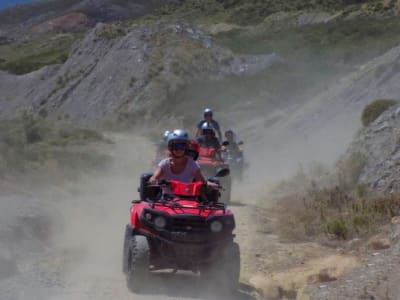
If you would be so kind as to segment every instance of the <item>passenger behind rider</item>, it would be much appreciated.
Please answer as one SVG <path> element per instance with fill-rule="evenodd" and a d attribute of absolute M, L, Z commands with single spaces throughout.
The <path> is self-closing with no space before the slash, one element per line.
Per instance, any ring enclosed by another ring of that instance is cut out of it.
<path fill-rule="evenodd" d="M 233 130 L 230 129 L 225 131 L 224 135 L 226 139 L 225 142 L 226 140 L 229 144 L 225 146 L 223 146 L 222 151 L 227 150 L 231 152 L 235 157 L 241 157 L 242 155 L 242 151 L 239 146 L 239 145 L 236 141 L 236 136 Z"/>
<path fill-rule="evenodd" d="M 207 181 L 201 172 L 198 164 L 190 157 L 184 154 L 189 144 L 189 138 L 187 132 L 181 129 L 177 129 L 169 134 L 167 141 L 168 148 L 171 155 L 160 162 L 154 173 L 148 181 L 152 184 L 157 184 L 159 179 L 174 180 L 186 183 L 190 183 L 194 181 L 199 181 L 213 188 L 218 188 L 218 184 Z"/>
<path fill-rule="evenodd" d="M 185 154 L 190 157 L 195 161 L 198 159 L 200 146 L 196 140 L 190 140 L 188 144 L 188 146 L 186 150 Z"/>
<path fill-rule="evenodd" d="M 206 108 L 203 112 L 203 115 L 204 119 L 200 120 L 197 125 L 197 129 L 196 132 L 195 137 L 199 137 L 202 133 L 202 128 L 203 124 L 207 123 L 211 124 L 214 129 L 217 133 L 218 137 L 221 142 L 222 138 L 222 135 L 220 129 L 219 123 L 215 120 L 213 118 L 213 112 L 210 108 Z"/>
<path fill-rule="evenodd" d="M 215 135 L 215 131 L 213 127 L 210 123 L 204 123 L 201 128 L 201 136 L 197 138 L 197 141 L 201 149 L 200 150 L 200 155 L 204 156 L 208 156 L 214 158 L 218 158 L 216 159 L 222 160 L 221 153 L 220 154 L 221 148 L 221 146 L 218 139 L 217 139 Z"/>

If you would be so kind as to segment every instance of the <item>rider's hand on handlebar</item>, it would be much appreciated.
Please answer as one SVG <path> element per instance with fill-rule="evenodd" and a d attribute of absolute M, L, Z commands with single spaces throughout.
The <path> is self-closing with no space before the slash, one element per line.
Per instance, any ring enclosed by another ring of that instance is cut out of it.
<path fill-rule="evenodd" d="M 149 183 L 152 185 L 157 185 L 158 183 L 158 179 L 157 179 L 152 176 L 151 178 L 150 176 Z"/>
<path fill-rule="evenodd" d="M 216 183 L 209 181 L 207 181 L 207 186 L 212 188 L 215 189 L 219 189 L 220 185 Z"/>

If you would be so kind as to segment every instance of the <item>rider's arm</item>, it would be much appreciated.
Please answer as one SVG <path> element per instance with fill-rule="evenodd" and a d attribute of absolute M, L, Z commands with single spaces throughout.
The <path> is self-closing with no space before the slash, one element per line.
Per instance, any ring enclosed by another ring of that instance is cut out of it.
<path fill-rule="evenodd" d="M 200 169 L 197 169 L 194 174 L 194 177 L 195 181 L 200 181 L 204 183 L 207 183 L 207 181 L 204 177 L 203 174 L 202 174 Z"/>
<path fill-rule="evenodd" d="M 201 128 L 204 122 L 204 120 L 200 120 L 197 124 L 196 126 L 196 130 L 195 137 L 199 137 L 201 134 Z"/>
<path fill-rule="evenodd" d="M 158 181 L 161 177 L 163 173 L 163 171 L 161 167 L 159 165 L 149 180 L 150 183 L 153 184 L 157 184 Z"/>
<path fill-rule="evenodd" d="M 218 127 L 217 132 L 217 134 L 220 142 L 221 140 L 222 142 L 222 134 L 220 129 Z"/>
<path fill-rule="evenodd" d="M 195 181 L 200 181 L 202 182 L 208 186 L 212 188 L 218 188 L 218 184 L 208 181 L 205 178 L 201 172 L 199 168 L 195 173 L 194 175 Z"/>
<path fill-rule="evenodd" d="M 218 160 L 223 161 L 222 154 L 221 155 L 221 150 L 218 150 L 216 153 L 217 159 L 220 159 Z"/>
<path fill-rule="evenodd" d="M 216 150 L 216 158 L 222 161 L 223 161 L 223 159 L 221 154 L 222 148 L 221 150 L 221 145 L 218 140 L 215 140 L 215 142 L 214 146 Z"/>
<path fill-rule="evenodd" d="M 200 128 L 196 128 L 196 130 L 195 137 L 199 137 L 200 135 L 200 130 L 201 132 Z"/>

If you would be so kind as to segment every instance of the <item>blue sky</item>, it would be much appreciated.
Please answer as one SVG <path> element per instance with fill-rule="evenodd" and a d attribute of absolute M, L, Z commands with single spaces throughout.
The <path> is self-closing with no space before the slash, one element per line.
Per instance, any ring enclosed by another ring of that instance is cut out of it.
<path fill-rule="evenodd" d="M 1 9 L 12 6 L 18 4 L 26 3 L 34 1 L 35 0 L 0 0 L 0 9 Z"/>

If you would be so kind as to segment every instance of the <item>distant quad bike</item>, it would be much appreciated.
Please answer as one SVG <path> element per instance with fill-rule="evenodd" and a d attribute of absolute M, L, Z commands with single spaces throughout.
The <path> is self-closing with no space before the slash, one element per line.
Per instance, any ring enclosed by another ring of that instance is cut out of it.
<path fill-rule="evenodd" d="M 218 160 L 216 157 L 216 149 L 214 148 L 200 147 L 199 152 L 199 156 L 197 160 L 203 174 L 207 177 L 213 176 L 217 170 L 222 168 L 225 169 L 230 169 L 230 166 L 224 161 Z M 223 188 L 221 192 L 221 202 L 226 203 L 224 204 L 229 204 L 231 200 L 231 192 L 232 180 L 230 175 L 225 177 L 221 181 Z"/>
<path fill-rule="evenodd" d="M 170 269 L 174 271 L 183 270 L 189 270 L 199 274 L 206 282 L 224 292 L 232 292 L 236 290 L 239 284 L 240 268 L 240 252 L 238 244 L 234 240 L 235 221 L 232 211 L 224 204 L 218 202 L 219 190 L 209 191 L 200 181 L 188 184 L 176 181 L 163 181 L 156 185 L 148 185 L 148 180 L 152 174 L 143 174 L 141 178 L 141 185 L 139 189 L 141 199 L 133 202 L 130 213 L 130 222 L 126 227 L 123 251 L 123 271 L 126 276 L 128 288 L 134 292 L 140 292 L 144 290 L 147 282 L 151 280 L 152 272 L 159 270 Z M 223 176 L 230 172 L 226 169 L 216 175 Z M 219 180 L 214 178 L 215 183 Z"/>
<path fill-rule="evenodd" d="M 221 153 L 225 163 L 229 165 L 231 173 L 231 177 L 236 180 L 242 181 L 243 177 L 244 170 L 247 168 L 247 164 L 244 159 L 243 152 L 241 149 L 238 151 L 233 151 L 228 147 L 227 147 L 230 143 L 226 141 L 221 145 L 225 146 L 225 148 Z M 243 141 L 238 142 L 239 146 L 243 145 Z"/>

